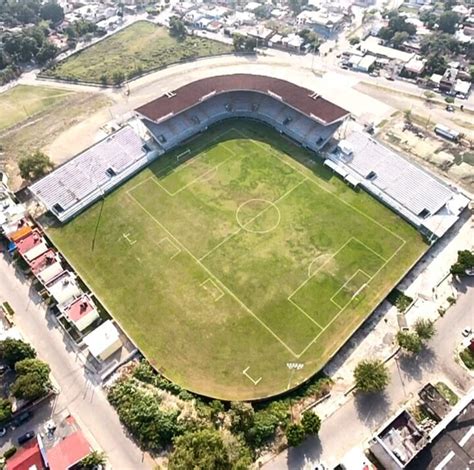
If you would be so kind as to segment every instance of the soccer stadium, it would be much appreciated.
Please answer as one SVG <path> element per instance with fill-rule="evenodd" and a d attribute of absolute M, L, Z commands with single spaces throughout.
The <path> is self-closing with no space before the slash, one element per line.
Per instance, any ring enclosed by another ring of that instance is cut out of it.
<path fill-rule="evenodd" d="M 333 136 L 349 117 L 349 113 L 313 91 L 280 79 L 257 75 L 239 74 L 205 78 L 168 92 L 136 110 L 136 118 L 30 187 L 31 192 L 57 220 L 47 228 L 47 234 L 137 347 L 158 371 L 184 388 L 203 395 L 228 400 L 249 400 L 275 396 L 299 385 L 321 369 L 437 239 L 450 230 L 469 200 L 440 180 L 384 147 L 364 132 L 355 132 L 338 143 Z"/>

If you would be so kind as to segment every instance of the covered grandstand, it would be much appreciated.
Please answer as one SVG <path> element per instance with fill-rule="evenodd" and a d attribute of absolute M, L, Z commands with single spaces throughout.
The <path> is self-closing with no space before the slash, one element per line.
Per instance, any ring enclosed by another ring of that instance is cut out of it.
<path fill-rule="evenodd" d="M 389 149 L 364 132 L 354 132 L 341 142 L 335 150 L 324 163 L 351 184 L 355 186 L 359 185 L 394 210 L 433 240 L 441 237 L 458 219 L 460 214 L 469 205 L 469 198 L 433 175 Z"/>
<path fill-rule="evenodd" d="M 211 125 L 226 118 L 242 118 L 255 119 L 265 122 L 311 150 L 318 151 L 325 145 L 348 115 L 348 111 L 326 100 L 315 92 L 283 80 L 265 76 L 245 74 L 235 74 L 206 78 L 191 83 L 171 92 L 166 93 L 160 97 L 136 110 L 138 114 L 164 151 L 179 145 L 182 141 L 206 129 Z"/>

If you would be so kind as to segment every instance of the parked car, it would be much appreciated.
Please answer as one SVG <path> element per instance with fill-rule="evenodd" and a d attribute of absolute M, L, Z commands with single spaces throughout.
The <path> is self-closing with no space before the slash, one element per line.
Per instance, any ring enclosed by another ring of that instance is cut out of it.
<path fill-rule="evenodd" d="M 465 337 L 467 337 L 471 335 L 472 333 L 472 329 L 471 327 L 467 327 L 462 330 L 462 335 Z"/>
<path fill-rule="evenodd" d="M 0 427 L 0 437 L 4 437 L 7 433 L 7 429 L 6 427 L 2 427 L 1 429 Z"/>
<path fill-rule="evenodd" d="M 446 111 L 450 112 L 454 112 L 455 110 L 453 106 L 451 105 L 447 105 L 445 109 L 446 109 Z"/>
<path fill-rule="evenodd" d="M 33 431 L 28 431 L 28 432 L 18 437 L 17 441 L 20 446 L 24 444 L 35 437 L 35 432 Z"/>
<path fill-rule="evenodd" d="M 20 426 L 31 419 L 33 417 L 33 413 L 31 411 L 27 411 L 22 413 L 13 419 L 12 424 L 12 428 L 16 428 Z"/>

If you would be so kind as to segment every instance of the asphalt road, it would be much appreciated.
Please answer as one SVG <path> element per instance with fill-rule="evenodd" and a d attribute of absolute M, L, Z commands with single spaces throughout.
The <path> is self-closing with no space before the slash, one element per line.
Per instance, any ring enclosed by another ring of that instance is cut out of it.
<path fill-rule="evenodd" d="M 352 448 L 364 444 L 376 429 L 388 419 L 410 399 L 429 381 L 434 383 L 445 378 L 458 388 L 459 392 L 465 392 L 474 386 L 474 379 L 457 361 L 454 352 L 462 339 L 461 330 L 467 326 L 474 326 L 474 278 L 470 278 L 458 288 L 460 294 L 457 302 L 436 324 L 437 332 L 425 350 L 415 359 L 401 356 L 389 364 L 391 381 L 384 394 L 377 396 L 355 396 L 331 416 L 323 422 L 319 437 L 306 440 L 301 446 L 283 452 L 263 467 L 267 470 L 286 470 L 313 469 L 318 462 L 323 462 L 331 468 Z"/>
<path fill-rule="evenodd" d="M 5 441 L 14 440 L 18 434 L 37 428 L 41 422 L 57 415 L 68 409 L 78 422 L 93 446 L 97 444 L 107 455 L 112 468 L 122 470 L 152 468 L 153 462 L 149 461 L 135 444 L 126 436 L 116 413 L 108 402 L 102 389 L 85 370 L 76 352 L 64 336 L 52 317 L 47 315 L 44 307 L 29 281 L 22 278 L 6 260 L 3 256 L 0 256 L 0 300 L 9 302 L 15 312 L 15 322 L 24 336 L 36 349 L 39 357 L 50 365 L 53 376 L 61 390 L 57 399 L 37 412 L 35 418 L 21 427 L 20 431 L 7 434 Z"/>

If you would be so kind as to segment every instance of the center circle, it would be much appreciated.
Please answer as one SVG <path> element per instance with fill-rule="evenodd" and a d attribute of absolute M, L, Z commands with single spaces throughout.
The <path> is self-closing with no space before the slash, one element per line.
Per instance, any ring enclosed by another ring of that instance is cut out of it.
<path fill-rule="evenodd" d="M 281 218 L 280 212 L 277 206 L 272 202 L 265 199 L 250 199 L 238 206 L 236 213 L 236 219 L 238 224 L 242 229 L 252 233 L 262 234 L 267 233 L 275 229 L 279 225 Z M 252 227 L 260 218 L 264 218 L 263 227 L 253 228 Z"/>

